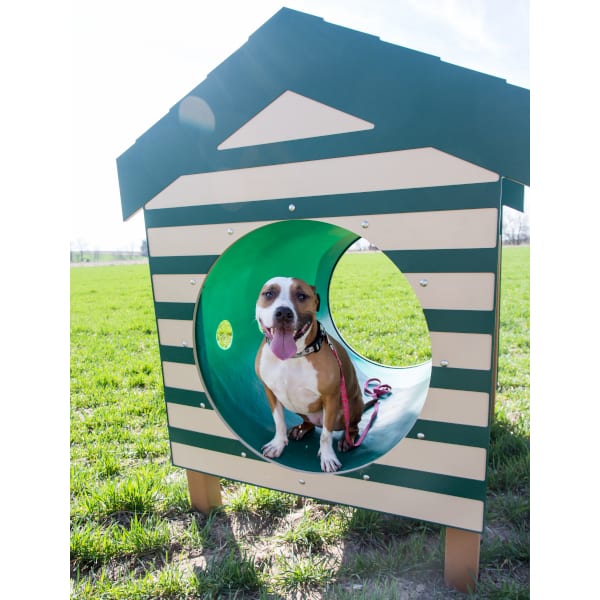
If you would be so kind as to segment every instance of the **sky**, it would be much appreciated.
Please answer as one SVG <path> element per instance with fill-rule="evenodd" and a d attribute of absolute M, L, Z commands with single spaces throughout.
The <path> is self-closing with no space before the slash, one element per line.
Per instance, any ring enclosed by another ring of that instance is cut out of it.
<path fill-rule="evenodd" d="M 123 224 L 116 166 L 116 159 L 206 77 L 209 73 L 246 42 L 249 36 L 283 6 L 316 15 L 329 22 L 375 35 L 385 41 L 435 55 L 448 62 L 500 77 L 515 85 L 529 88 L 529 0 L 261 0 L 251 2 L 190 0 L 124 0 L 120 2 L 74 2 L 73 7 L 73 179 L 70 239 L 72 248 L 95 250 L 138 250 L 145 236 L 142 210 Z"/>

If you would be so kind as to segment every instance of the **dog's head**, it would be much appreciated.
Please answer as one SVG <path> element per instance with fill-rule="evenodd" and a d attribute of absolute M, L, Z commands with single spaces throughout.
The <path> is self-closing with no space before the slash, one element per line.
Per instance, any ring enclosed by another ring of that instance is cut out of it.
<path fill-rule="evenodd" d="M 316 314 L 319 309 L 320 301 L 316 288 L 297 278 L 283 277 L 274 277 L 266 282 L 263 286 L 258 297 L 256 305 L 256 319 L 261 330 L 269 341 L 271 349 L 276 356 L 282 360 L 289 358 L 302 351 L 311 332 L 316 324 Z"/>

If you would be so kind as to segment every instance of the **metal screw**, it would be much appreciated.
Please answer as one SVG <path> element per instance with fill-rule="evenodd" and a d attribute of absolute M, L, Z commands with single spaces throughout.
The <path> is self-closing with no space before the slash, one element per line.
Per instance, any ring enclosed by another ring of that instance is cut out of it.
<path fill-rule="evenodd" d="M 241 452 L 241 457 L 246 458 L 247 456 L 248 455 L 244 452 Z"/>
<path fill-rule="evenodd" d="M 196 279 L 191 279 L 189 283 L 191 284 L 189 285 L 196 285 L 197 281 Z"/>
<path fill-rule="evenodd" d="M 298 482 L 303 485 L 305 484 L 305 480 L 301 479 L 299 479 Z"/>
<path fill-rule="evenodd" d="M 363 480 L 367 481 L 370 480 L 370 476 L 368 474 L 364 474 L 366 475 L 363 475 Z"/>
<path fill-rule="evenodd" d="M 367 220 L 363 220 L 361 224 L 361 227 L 366 229 L 367 228 L 369 227 L 369 221 Z"/>
<path fill-rule="evenodd" d="M 426 287 L 428 284 L 428 280 L 426 279 L 421 279 L 419 282 L 419 283 L 422 287 Z"/>
<path fill-rule="evenodd" d="M 206 406 L 205 403 L 200 403 L 200 406 L 203 410 Z"/>
<path fill-rule="evenodd" d="M 440 364 L 443 367 L 447 367 L 449 365 L 449 361 L 447 360 L 442 360 L 441 359 Z"/>
<path fill-rule="evenodd" d="M 234 232 L 233 228 L 229 227 L 228 229 L 227 227 L 227 233 L 228 235 L 232 235 Z"/>
<path fill-rule="evenodd" d="M 288 208 L 290 212 L 294 212 L 296 208 L 296 206 L 292 203 L 290 204 L 289 204 Z"/>
<path fill-rule="evenodd" d="M 417 436 L 418 439 L 425 439 L 425 434 L 422 433 L 418 433 Z"/>
<path fill-rule="evenodd" d="M 182 346 L 185 347 L 189 346 L 188 345 L 187 341 L 185 340 L 182 341 Z"/>

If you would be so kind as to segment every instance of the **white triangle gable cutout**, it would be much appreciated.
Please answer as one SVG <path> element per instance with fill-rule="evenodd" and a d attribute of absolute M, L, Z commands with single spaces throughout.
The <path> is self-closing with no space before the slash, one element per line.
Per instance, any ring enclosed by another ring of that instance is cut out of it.
<path fill-rule="evenodd" d="M 374 128 L 374 124 L 324 104 L 288 90 L 277 98 L 220 144 L 217 149 L 221 150 L 293 140 L 366 130 Z"/>

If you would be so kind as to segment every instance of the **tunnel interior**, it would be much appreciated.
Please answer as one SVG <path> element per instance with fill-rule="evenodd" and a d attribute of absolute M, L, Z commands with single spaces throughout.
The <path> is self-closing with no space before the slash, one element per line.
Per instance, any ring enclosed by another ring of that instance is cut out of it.
<path fill-rule="evenodd" d="M 337 454 L 342 463 L 339 473 L 354 471 L 365 467 L 393 449 L 411 430 L 421 411 L 427 395 L 431 373 L 431 362 L 409 367 L 400 367 L 380 365 L 362 356 L 347 344 L 336 328 L 330 310 L 328 290 L 334 269 L 341 256 L 360 236 L 356 233 L 328 223 L 306 220 L 291 220 L 274 223 L 258 228 L 233 243 L 215 262 L 206 277 L 197 303 L 194 320 L 196 357 L 207 397 L 226 425 L 249 450 L 262 457 L 261 447 L 274 436 L 274 423 L 263 387 L 254 370 L 255 357 L 263 337 L 255 320 L 255 303 L 263 283 L 273 276 L 298 277 L 316 286 L 321 302 L 318 318 L 328 333 L 344 345 L 352 361 L 362 386 L 367 379 L 375 377 L 392 386 L 392 393 L 381 401 L 378 416 L 361 446 L 349 452 Z M 300 442 L 290 441 L 282 455 L 273 461 L 291 469 L 321 473 L 317 454 L 319 447 L 319 428 Z M 218 339 L 217 333 L 224 323 L 230 324 L 231 336 L 226 345 Z M 301 422 L 301 418 L 286 410 L 286 424 L 290 427 Z M 371 413 L 366 411 L 361 422 L 361 432 Z"/>

